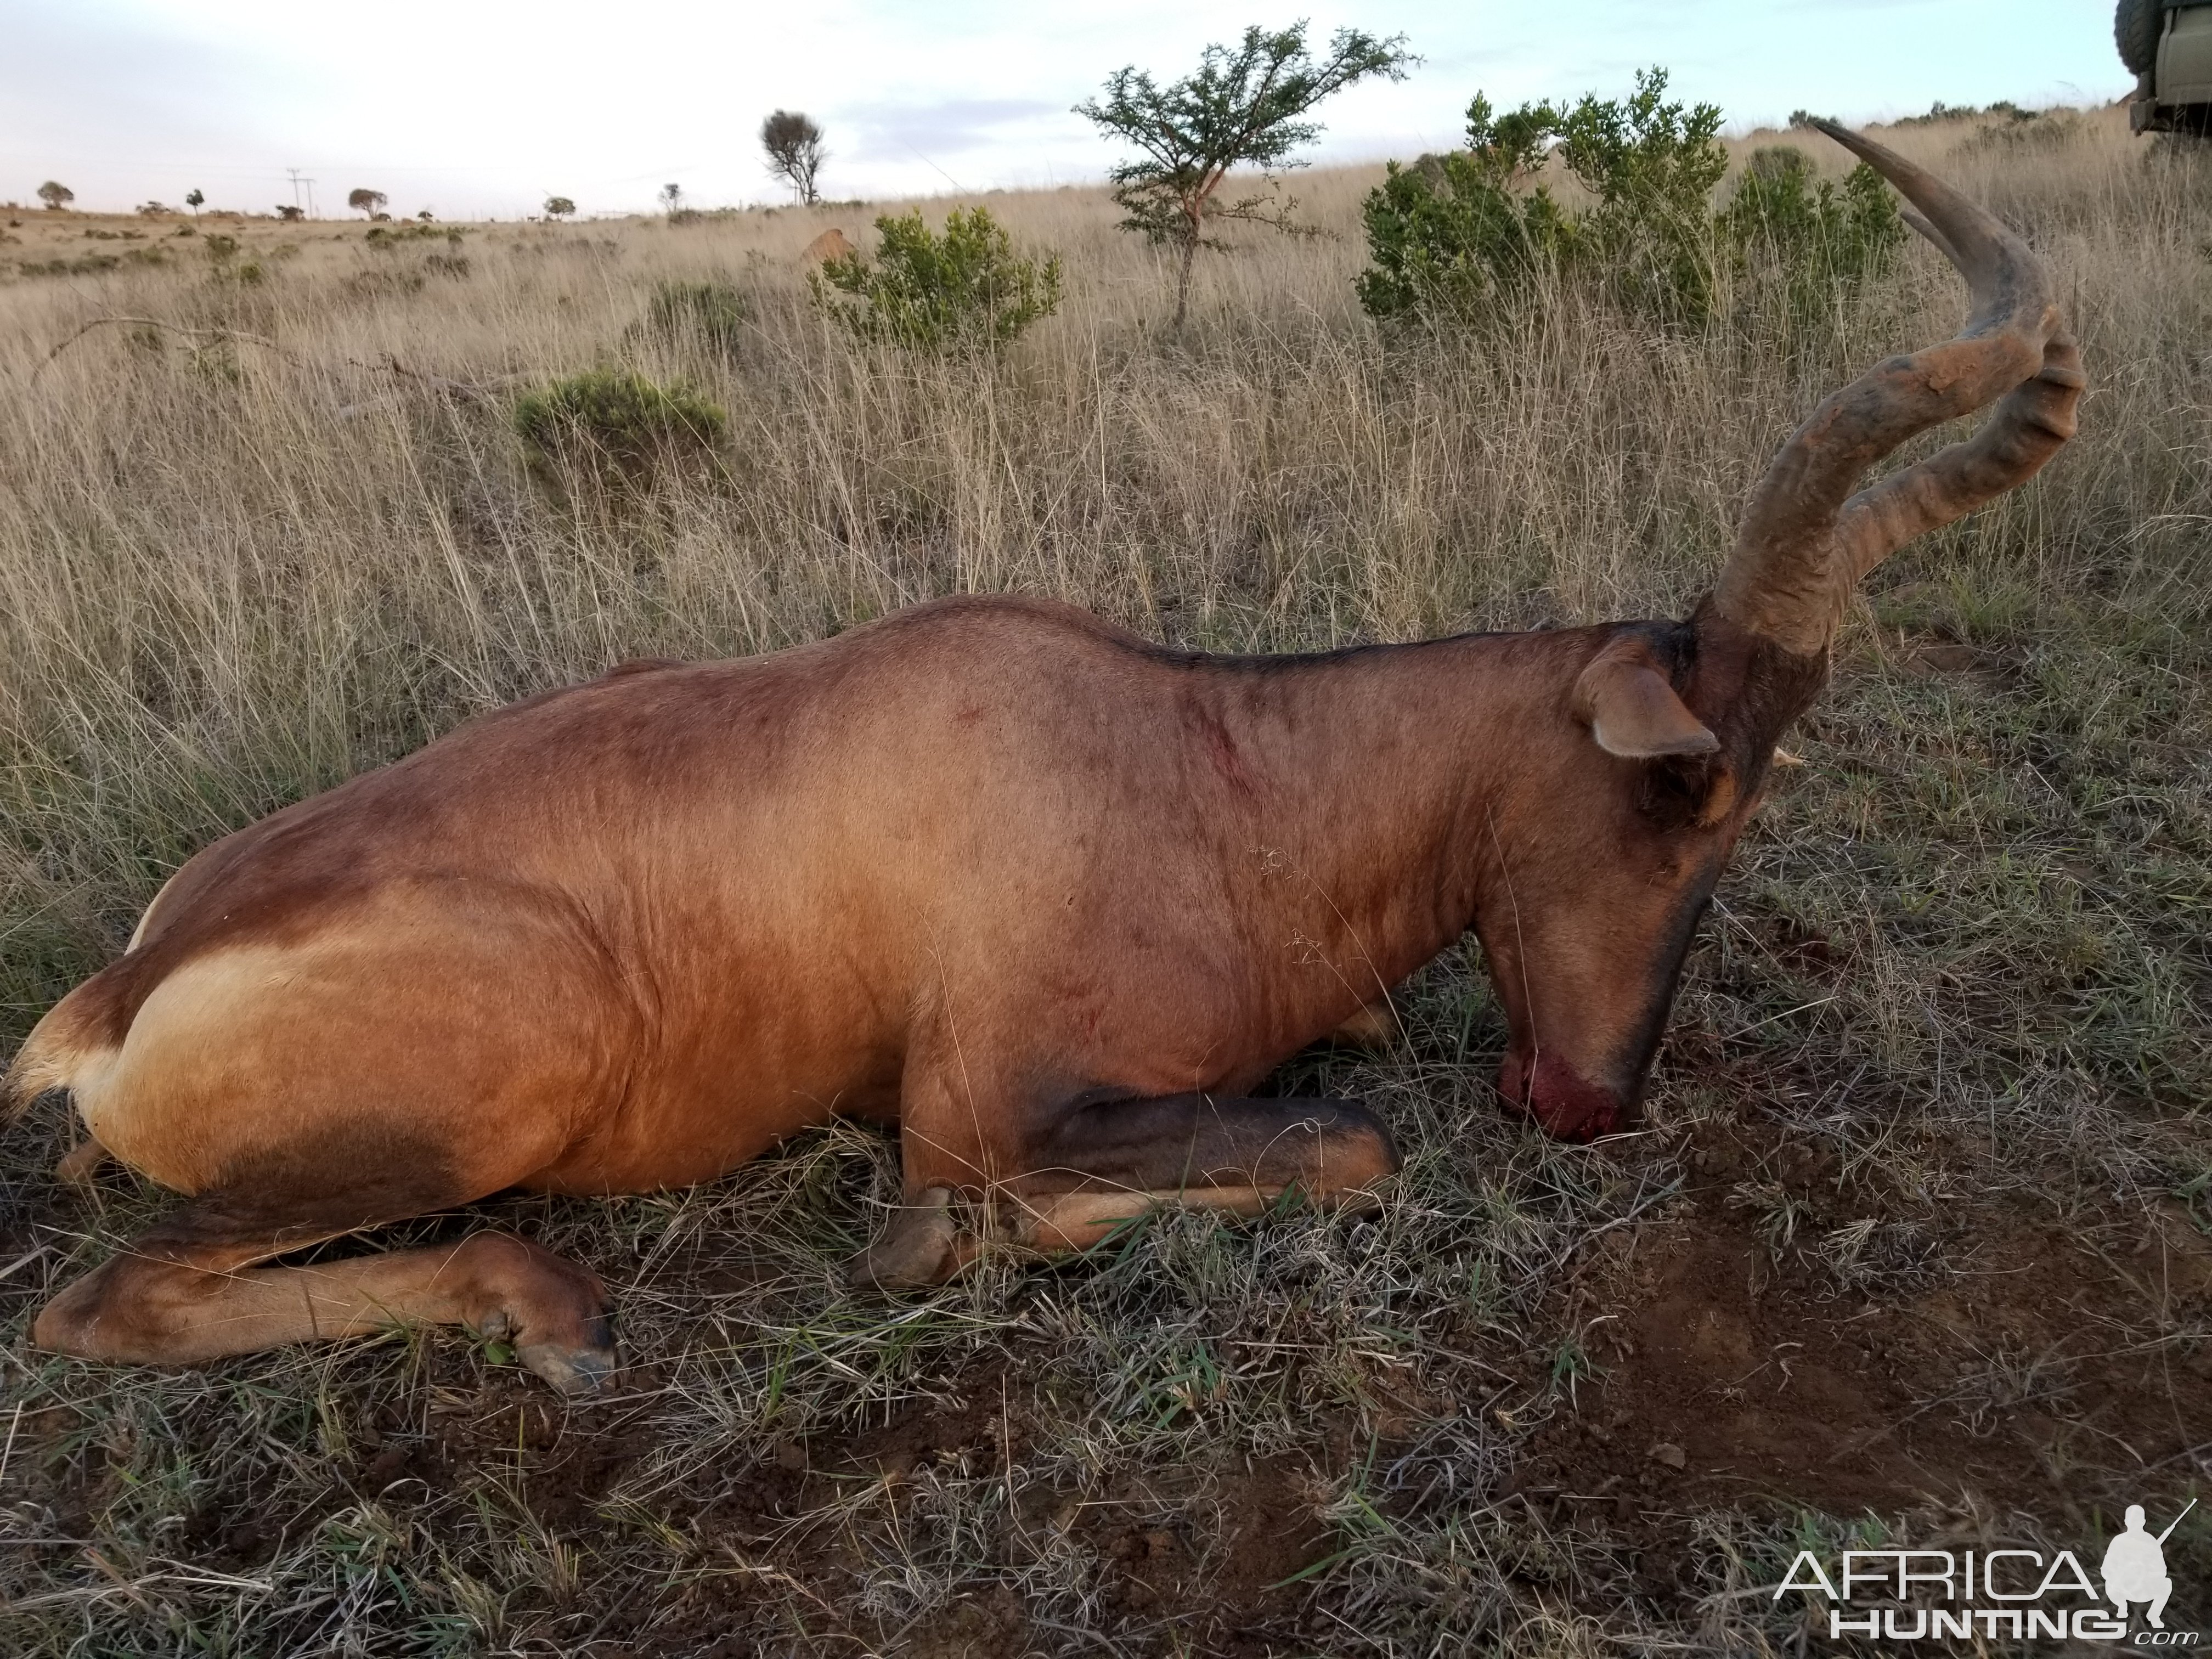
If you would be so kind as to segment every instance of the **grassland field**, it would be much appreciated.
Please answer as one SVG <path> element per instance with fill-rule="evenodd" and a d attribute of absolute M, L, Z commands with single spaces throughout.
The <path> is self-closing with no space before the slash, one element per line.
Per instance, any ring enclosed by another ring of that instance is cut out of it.
<path fill-rule="evenodd" d="M 392 1236 L 511 1226 L 593 1267 L 614 1289 L 629 1368 L 607 1397 L 567 1407 L 489 1346 L 444 1329 L 283 1351 L 184 1372 L 93 1367 L 31 1349 L 30 1314 L 170 1201 L 119 1169 L 79 1197 L 50 1174 L 74 1132 L 44 1109 L 0 1141 L 0 1651 L 27 1656 L 1113 1656 L 1796 1655 L 1831 1650 L 1823 1603 L 1770 1593 L 1800 1547 L 2098 1548 L 2127 1502 L 2178 1511 L 2212 1470 L 2212 156 L 2135 137 L 2103 110 L 1900 125 L 1885 136 L 2020 227 L 2055 270 L 2091 376 L 2079 437 L 2036 482 L 1899 556 L 1871 579 L 1838 645 L 1837 672 L 1702 928 L 1638 1131 L 1589 1148 L 1557 1145 L 1500 1109 L 1491 1087 L 1504 1033 L 1470 942 L 1405 987 L 1389 1047 L 1303 1055 L 1276 1086 L 1364 1098 L 1389 1117 L 1408 1164 L 1374 1218 L 1159 1216 L 1097 1257 L 1046 1270 L 997 1264 L 927 1296 L 860 1297 L 839 1277 L 896 1191 L 895 1143 L 841 1126 L 699 1190 L 601 1200 L 500 1198 Z M 972 198 L 1067 270 L 1065 304 L 998 362 L 928 360 L 848 340 L 809 300 L 799 250 L 831 224 L 866 244 L 874 206 L 586 222 L 458 225 L 372 247 L 360 222 L 0 215 L 0 1055 L 53 999 L 114 953 L 163 877 L 206 842 L 514 698 L 640 656 L 763 652 L 950 592 L 1048 593 L 1181 645 L 1267 651 L 1683 611 L 1717 571 L 1747 489 L 1795 422 L 1862 368 L 1956 330 L 1961 285 L 1928 248 L 1790 334 L 1749 302 L 1698 331 L 1658 331 L 1565 293 L 1492 331 L 1378 331 L 1353 299 L 1367 168 L 1297 177 L 1316 237 L 1246 234 L 1200 261 L 1188 329 L 1167 336 L 1172 272 L 1091 188 Z M 730 415 L 718 459 L 619 489 L 528 463 L 510 416 L 526 391 L 602 362 L 694 384 Z M 2212 1508 L 2199 1506 L 2167 1542 L 2177 1628 L 2212 1628 Z M 656 285 L 715 279 L 743 293 L 734 337 L 648 326 Z"/>

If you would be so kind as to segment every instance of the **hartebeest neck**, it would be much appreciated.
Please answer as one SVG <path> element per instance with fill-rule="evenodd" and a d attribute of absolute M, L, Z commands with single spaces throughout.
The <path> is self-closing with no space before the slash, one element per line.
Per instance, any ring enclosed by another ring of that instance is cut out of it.
<path fill-rule="evenodd" d="M 1524 634 L 1485 635 L 1298 658 L 1194 660 L 1183 687 L 1194 795 L 1217 806 L 1224 860 L 1249 861 L 1265 876 L 1269 922 L 1286 933 L 1285 950 L 1325 952 L 1363 998 L 1369 1000 L 1451 944 L 1472 922 L 1529 809 L 1590 745 L 1569 709 L 1576 676 L 1614 629 L 1603 628 Z"/>

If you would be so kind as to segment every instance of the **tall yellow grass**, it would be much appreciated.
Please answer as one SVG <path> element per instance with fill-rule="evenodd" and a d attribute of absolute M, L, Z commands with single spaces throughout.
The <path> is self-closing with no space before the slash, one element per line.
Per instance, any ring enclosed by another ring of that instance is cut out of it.
<path fill-rule="evenodd" d="M 1929 250 L 1788 352 L 1751 313 L 1703 335 L 1671 337 L 1565 302 L 1486 337 L 1385 338 L 1358 313 L 1358 205 L 1376 169 L 1299 179 L 1314 238 L 1253 237 L 1202 262 L 1187 335 L 1163 338 L 1170 275 L 1095 189 L 981 198 L 1024 244 L 1065 257 L 1069 298 L 1003 365 L 961 367 L 854 349 L 809 306 L 797 253 L 825 225 L 864 232 L 868 212 L 831 209 L 660 222 L 471 227 L 465 277 L 421 273 L 421 248 L 371 252 L 355 227 L 231 227 L 271 273 L 258 286 L 219 280 L 192 237 L 168 237 L 174 267 L 0 287 L 0 928 L 2 1036 L 112 948 L 161 876 L 210 837 L 526 690 L 590 674 L 625 656 L 763 651 L 948 591 L 1026 590 L 1086 604 L 1154 635 L 1215 647 L 1281 648 L 1682 608 L 1717 568 L 1747 486 L 1784 434 L 1821 394 L 1884 353 L 1950 333 L 1963 310 L 1960 284 Z M 2181 155 L 2152 155 L 2107 111 L 2003 133 L 1965 122 L 1899 128 L 1892 139 L 2024 228 L 2059 273 L 2093 377 L 2080 440 L 2045 478 L 1911 556 L 1913 568 L 2029 605 L 2091 592 L 2152 618 L 2203 618 L 2208 580 L 2207 240 L 2212 171 Z M 611 359 L 700 383 L 730 410 L 733 438 L 720 476 L 669 477 L 632 500 L 566 491 L 528 472 L 505 413 L 521 387 Z M 743 346 L 727 361 L 642 337 L 636 326 L 656 281 L 708 276 L 739 283 L 752 310 Z"/>

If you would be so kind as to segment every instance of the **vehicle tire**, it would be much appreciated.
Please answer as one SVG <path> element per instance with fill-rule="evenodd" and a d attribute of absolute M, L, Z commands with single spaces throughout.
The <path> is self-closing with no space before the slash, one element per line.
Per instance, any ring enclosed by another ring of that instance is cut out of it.
<path fill-rule="evenodd" d="M 2131 73 L 2142 74 L 2154 69 L 2165 8 L 2163 0 L 2118 0 L 2114 23 L 2115 40 L 2122 63 Z"/>

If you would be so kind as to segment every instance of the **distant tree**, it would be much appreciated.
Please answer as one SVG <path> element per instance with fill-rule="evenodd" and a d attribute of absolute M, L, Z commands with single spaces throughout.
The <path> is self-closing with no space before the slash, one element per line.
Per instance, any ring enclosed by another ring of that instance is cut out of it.
<path fill-rule="evenodd" d="M 156 199 L 151 199 L 138 205 L 137 211 L 142 216 L 151 218 L 165 216 L 173 211 L 167 204 Z"/>
<path fill-rule="evenodd" d="M 763 120 L 759 137 L 769 161 L 769 173 L 788 182 L 799 202 L 811 206 L 819 201 L 816 179 L 827 156 L 823 130 L 805 113 L 778 109 Z"/>
<path fill-rule="evenodd" d="M 295 204 L 279 204 L 274 209 L 281 221 L 287 222 L 295 222 L 305 219 L 304 209 Z"/>
<path fill-rule="evenodd" d="M 40 185 L 36 193 L 49 210 L 61 210 L 74 199 L 74 191 L 58 181 L 48 180 Z"/>
<path fill-rule="evenodd" d="M 1304 164 L 1287 159 L 1291 150 L 1318 135 L 1319 125 L 1301 118 L 1325 98 L 1372 75 L 1400 81 L 1415 60 L 1401 35 L 1381 39 L 1352 28 L 1340 29 L 1319 63 L 1309 53 L 1303 21 L 1277 33 L 1249 27 L 1239 46 L 1207 46 L 1195 73 L 1163 88 L 1147 73 L 1127 66 L 1108 77 L 1103 96 L 1077 106 L 1075 112 L 1143 151 L 1142 158 L 1114 167 L 1115 199 L 1127 215 L 1121 226 L 1179 252 L 1174 330 L 1182 326 L 1194 254 L 1211 242 L 1206 229 L 1213 221 L 1243 220 L 1294 229 L 1287 216 L 1296 203 L 1278 195 L 1274 170 Z M 1261 169 L 1259 190 L 1226 201 L 1218 194 L 1232 169 L 1241 166 Z"/>
<path fill-rule="evenodd" d="M 388 198 L 385 192 L 364 187 L 352 190 L 346 199 L 349 210 L 360 211 L 372 217 L 386 206 Z"/>
<path fill-rule="evenodd" d="M 679 184 L 672 182 L 664 185 L 658 197 L 665 211 L 672 216 L 681 207 L 683 191 Z"/>
<path fill-rule="evenodd" d="M 574 214 L 576 207 L 573 200 L 564 196 L 555 195 L 548 198 L 544 205 L 544 211 L 548 217 L 558 220 L 564 219 Z"/>
<path fill-rule="evenodd" d="M 418 210 L 416 216 L 418 221 L 428 223 L 433 221 L 434 216 L 432 210 L 426 207 Z"/>
<path fill-rule="evenodd" d="M 193 212 L 196 218 L 206 198 L 201 190 L 195 187 L 184 198 L 185 204 Z"/>

